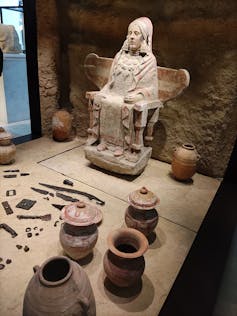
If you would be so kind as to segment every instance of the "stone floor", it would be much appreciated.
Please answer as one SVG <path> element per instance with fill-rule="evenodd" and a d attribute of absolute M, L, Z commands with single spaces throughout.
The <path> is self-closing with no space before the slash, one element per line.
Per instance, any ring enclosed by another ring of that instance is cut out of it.
<path fill-rule="evenodd" d="M 193 180 L 188 183 L 183 183 L 175 181 L 170 174 L 170 165 L 162 162 L 151 159 L 143 174 L 137 177 L 117 176 L 94 167 L 84 158 L 83 147 L 83 140 L 77 139 L 70 142 L 58 143 L 46 137 L 19 145 L 17 145 L 16 163 L 8 166 L 0 166 L 0 192 L 1 202 L 7 200 L 15 213 L 7 216 L 1 204 L 0 206 L 0 223 L 6 223 L 18 232 L 17 238 L 13 238 L 5 231 L 0 229 L 0 256 L 5 267 L 0 273 L 0 297 L 1 315 L 16 316 L 21 315 L 23 298 L 26 287 L 33 274 L 33 265 L 40 265 L 49 257 L 64 254 L 59 241 L 59 224 L 56 228 L 53 223 L 59 219 L 60 211 L 53 207 L 51 203 L 62 204 L 68 203 L 57 197 L 51 197 L 47 200 L 40 194 L 32 190 L 31 187 L 44 189 L 39 182 L 63 186 L 63 179 L 70 179 L 74 184 L 75 189 L 88 192 L 105 201 L 105 205 L 100 207 L 103 214 L 103 221 L 99 227 L 99 237 L 91 258 L 80 262 L 90 279 L 96 300 L 97 312 L 98 316 L 111 315 L 137 315 L 154 316 L 158 314 L 184 261 L 205 215 L 220 183 L 217 179 L 197 174 L 193 175 Z M 108 286 L 106 282 L 102 261 L 107 247 L 106 239 L 109 232 L 114 229 L 125 226 L 124 221 L 124 214 L 127 204 L 128 193 L 145 186 L 160 198 L 160 204 L 158 210 L 160 216 L 158 225 L 156 229 L 156 238 L 145 254 L 146 265 L 140 290 L 123 290 Z M 19 214 L 32 214 L 37 215 L 51 213 L 52 221 L 30 220 L 20 220 L 15 217 Z M 28 211 L 14 207 L 24 198 L 36 200 L 36 204 Z M 16 178 L 4 178 L 6 169 L 18 169 L 23 173 L 29 173 L 29 176 L 21 176 L 18 172 Z M 36 227 L 44 229 L 37 235 L 27 239 L 26 227 Z M 16 189 L 16 196 L 6 197 L 6 192 L 10 189 Z M 16 248 L 17 243 L 30 248 L 28 252 Z M 86 197 L 70 194 L 80 199 L 87 201 Z M 10 264 L 5 264 L 7 259 L 13 260 Z"/>

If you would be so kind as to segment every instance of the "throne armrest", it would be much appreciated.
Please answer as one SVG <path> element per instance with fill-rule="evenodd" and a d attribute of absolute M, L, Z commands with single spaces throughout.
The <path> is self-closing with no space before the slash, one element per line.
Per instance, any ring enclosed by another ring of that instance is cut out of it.
<path fill-rule="evenodd" d="M 137 102 L 134 106 L 134 110 L 139 111 L 137 112 L 142 112 L 144 109 L 145 108 L 149 109 L 147 110 L 161 108 L 163 107 L 163 103 L 160 100 L 156 99 L 158 100 L 146 101 L 141 101 Z"/>
<path fill-rule="evenodd" d="M 88 99 L 93 101 L 95 96 L 99 91 L 87 91 L 86 93 L 86 97 L 85 95 L 86 99 Z"/>

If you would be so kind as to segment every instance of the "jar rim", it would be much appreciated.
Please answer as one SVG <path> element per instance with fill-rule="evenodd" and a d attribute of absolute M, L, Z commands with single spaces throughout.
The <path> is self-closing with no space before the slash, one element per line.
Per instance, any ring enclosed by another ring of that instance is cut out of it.
<path fill-rule="evenodd" d="M 188 150 L 194 150 L 195 149 L 195 145 L 194 145 L 191 143 L 185 143 L 181 146 L 184 148 Z"/>
<path fill-rule="evenodd" d="M 71 277 L 72 273 L 72 266 L 71 262 L 67 257 L 63 256 L 55 256 L 48 259 L 44 262 L 40 268 L 39 273 L 39 279 L 41 283 L 45 285 L 50 287 L 54 287 L 60 285 L 64 283 Z M 68 269 L 67 270 L 64 274 L 65 274 L 62 278 L 55 281 L 47 280 L 45 277 L 45 269 L 51 264 L 57 261 L 61 261 L 65 263 L 66 263 Z"/>
<path fill-rule="evenodd" d="M 114 230 L 109 233 L 107 240 L 109 248 L 110 251 L 119 257 L 123 258 L 132 259 L 140 257 L 145 253 L 148 248 L 149 245 L 147 239 L 144 234 L 143 234 L 139 231 L 133 228 L 121 228 Z M 132 246 L 137 250 L 131 253 L 127 252 L 123 252 L 118 249 L 118 246 L 122 244 L 125 244 L 131 246 Z"/>

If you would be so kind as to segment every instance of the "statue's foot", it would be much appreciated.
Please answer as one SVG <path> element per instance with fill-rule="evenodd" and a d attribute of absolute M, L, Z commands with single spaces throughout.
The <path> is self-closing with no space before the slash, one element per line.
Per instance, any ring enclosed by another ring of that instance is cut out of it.
<path fill-rule="evenodd" d="M 131 147 L 132 147 L 132 149 L 139 152 L 139 150 L 140 152 L 143 146 L 138 144 L 133 143 Z"/>
<path fill-rule="evenodd" d="M 97 151 L 102 152 L 100 151 L 105 151 L 107 148 L 108 150 L 108 148 L 105 143 L 100 143 L 97 147 Z"/>
<path fill-rule="evenodd" d="M 123 149 L 119 147 L 117 147 L 113 153 L 114 156 L 117 157 L 124 155 L 123 154 Z"/>
<path fill-rule="evenodd" d="M 127 158 L 125 159 L 131 162 L 137 162 L 139 159 L 139 154 L 134 152 L 133 153 L 131 152 L 126 152 L 125 158 Z"/>

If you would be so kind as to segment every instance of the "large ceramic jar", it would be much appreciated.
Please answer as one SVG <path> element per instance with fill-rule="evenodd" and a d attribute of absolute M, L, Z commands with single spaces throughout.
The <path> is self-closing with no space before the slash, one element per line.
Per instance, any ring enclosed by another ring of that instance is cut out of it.
<path fill-rule="evenodd" d="M 23 316 L 62 316 L 71 316 L 75 315 L 82 316 L 96 316 L 96 307 L 93 293 L 90 282 L 84 270 L 75 262 L 66 257 L 59 256 L 57 257 L 51 257 L 43 263 L 41 267 L 37 266 L 33 268 L 35 273 L 31 279 L 26 289 L 24 297 L 23 308 Z"/>
<path fill-rule="evenodd" d="M 124 229 L 119 229 L 112 231 L 109 235 L 107 240 L 109 249 L 105 252 L 103 263 L 105 272 L 109 280 L 114 284 L 119 287 L 129 287 L 139 282 L 144 271 L 145 267 L 145 261 L 143 255 L 148 247 L 148 242 L 146 237 L 140 232 L 132 228 L 126 228 Z"/>
<path fill-rule="evenodd" d="M 159 200 L 157 196 L 146 188 L 147 187 L 142 187 L 142 188 L 133 192 L 129 194 L 128 200 L 130 205 L 126 210 L 125 215 L 125 221 L 127 226 L 138 230 L 148 237 L 153 230 L 154 230 L 158 223 L 159 218 L 158 213 L 155 208 L 159 204 Z"/>
<path fill-rule="evenodd" d="M 189 179 L 195 174 L 196 170 L 197 161 L 200 159 L 200 155 L 198 154 L 194 145 L 192 144 L 184 144 L 181 146 L 176 148 L 173 155 L 172 164 L 172 171 L 175 179 L 183 181 Z"/>
<path fill-rule="evenodd" d="M 12 136 L 10 133 L 6 132 L 1 132 L 0 135 L 0 164 L 10 164 L 14 162 L 15 155 L 16 151 L 16 147 L 12 142 Z"/>
<path fill-rule="evenodd" d="M 97 225 L 102 219 L 102 214 L 100 210 L 94 205 L 90 203 L 79 202 L 75 202 L 63 208 L 61 217 L 64 221 L 61 227 L 60 232 L 60 241 L 63 248 L 66 254 L 75 260 L 77 260 L 86 257 L 90 253 L 91 253 L 97 241 L 98 237 L 98 230 Z"/>
<path fill-rule="evenodd" d="M 71 135 L 72 121 L 72 117 L 70 113 L 66 110 L 65 109 L 61 109 L 57 111 L 56 111 L 53 116 L 52 119 L 52 130 L 53 138 L 57 141 L 63 141 L 67 140 L 70 136 Z"/>

